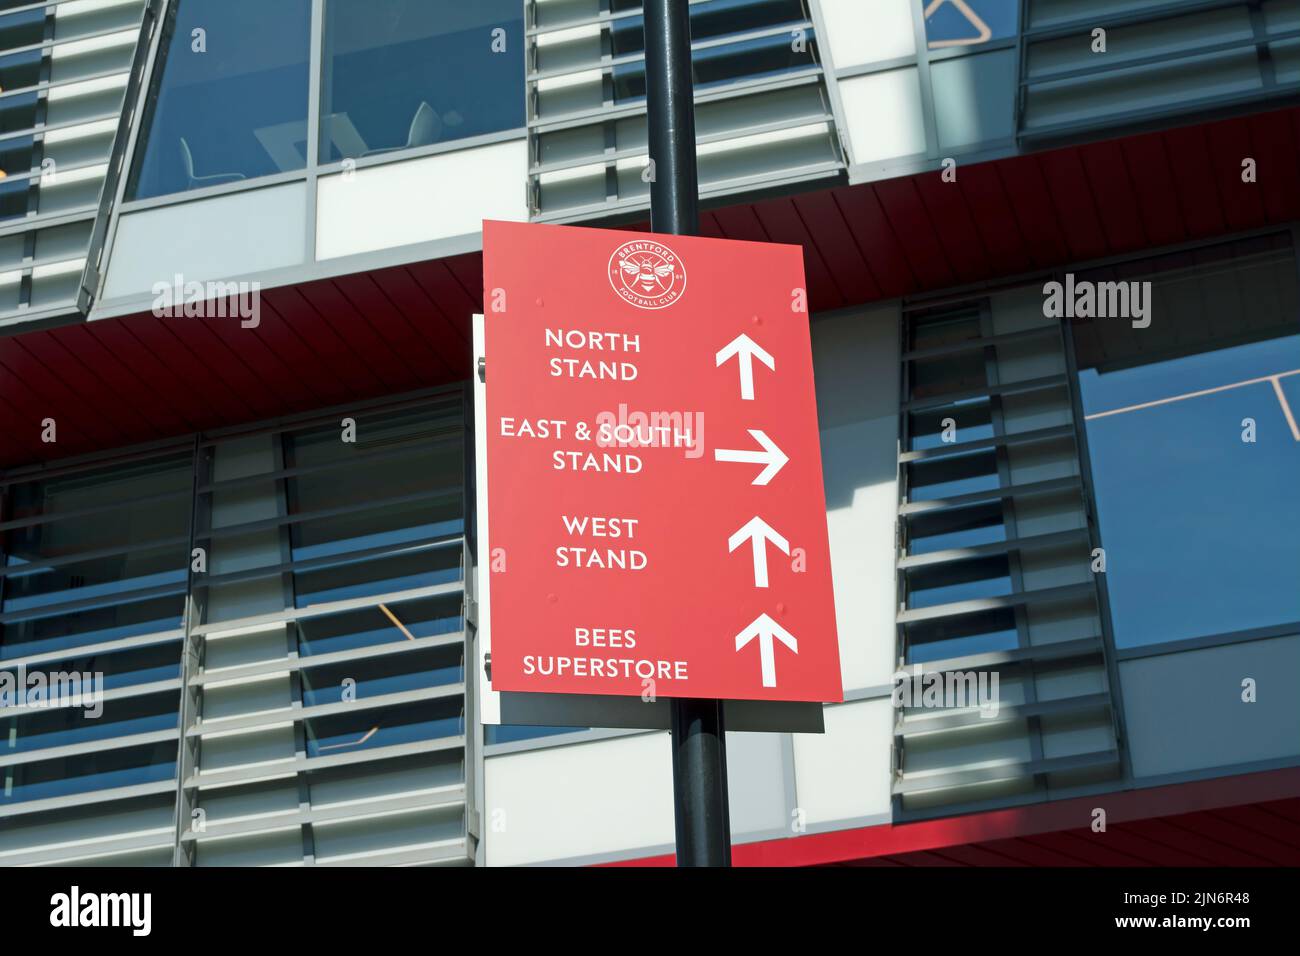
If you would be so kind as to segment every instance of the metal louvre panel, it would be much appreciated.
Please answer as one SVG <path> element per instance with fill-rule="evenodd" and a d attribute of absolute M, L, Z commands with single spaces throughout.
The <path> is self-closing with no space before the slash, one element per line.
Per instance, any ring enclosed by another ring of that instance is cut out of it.
<path fill-rule="evenodd" d="M 62 693 L 0 711 L 0 866 L 66 863 L 152 865 L 170 863 L 175 801 L 181 635 L 192 462 L 190 453 L 160 453 L 122 465 L 49 470 L 49 474 L 6 482 L 2 528 L 5 573 L 0 581 L 0 670 L 13 676 L 41 674 L 52 688 L 61 675 L 99 674 L 83 692 L 99 695 L 100 716 Z"/>
<path fill-rule="evenodd" d="M 1031 141 L 1160 117 L 1193 114 L 1239 102 L 1293 95 L 1300 84 L 1300 13 L 1291 0 L 1271 0 L 1262 4 L 1243 0 L 1199 0 L 1178 3 L 1135 0 L 1104 3 L 1105 10 L 1074 0 L 1030 0 L 1027 6 L 1029 23 L 1024 35 L 1020 98 L 1020 138 Z M 1094 28 L 1105 28 L 1105 52 L 1094 52 Z"/>
<path fill-rule="evenodd" d="M 0 589 L 0 674 L 62 670 L 103 673 L 102 718 L 84 718 L 72 708 L 25 704 L 0 711 L 0 864 L 396 865 L 468 863 L 475 853 L 467 814 L 464 589 L 464 452 L 462 395 L 454 388 L 420 401 L 402 400 L 352 413 L 356 441 L 345 440 L 340 416 L 192 440 L 188 450 L 127 456 L 120 463 L 56 468 L 4 481 Z"/>
<path fill-rule="evenodd" d="M 530 0 L 528 7 L 528 109 L 531 215 L 538 220 L 575 220 L 648 208 L 647 150 L 640 7 L 620 0 L 607 8 L 564 0 Z M 837 173 L 844 167 L 807 4 L 801 0 L 724 0 L 692 6 L 693 53 L 696 66 L 697 133 L 701 196 L 718 196 Z"/>
<path fill-rule="evenodd" d="M 17 7 L 0 15 L 0 111 L 5 112 L 5 132 L 0 135 L 0 168 L 6 173 L 0 184 L 0 323 L 64 314 L 76 310 L 91 239 L 141 29 L 146 0 L 63 0 Z"/>
<path fill-rule="evenodd" d="M 1060 323 L 1043 315 L 1040 289 L 1014 290 L 967 306 L 905 313 L 904 374 L 898 568 L 900 670 L 911 678 L 910 691 L 921 694 L 928 674 L 945 688 L 974 690 L 982 677 L 984 694 L 996 693 L 997 712 L 968 700 L 904 699 L 895 722 L 895 802 L 903 816 L 952 812 L 951 808 L 1040 799 L 1116 777 L 1120 769 L 1095 580 L 1091 571 L 1091 536 L 1082 493 L 1071 387 Z"/>
<path fill-rule="evenodd" d="M 465 802 L 465 715 L 463 609 L 463 500 L 461 448 L 444 440 L 463 420 L 459 402 L 356 417 L 355 442 L 345 441 L 340 423 L 227 439 L 203 448 L 209 466 L 200 479 L 198 540 L 210 544 L 210 578 L 194 597 L 177 862 L 198 865 L 374 862 L 422 854 L 468 859 Z"/>

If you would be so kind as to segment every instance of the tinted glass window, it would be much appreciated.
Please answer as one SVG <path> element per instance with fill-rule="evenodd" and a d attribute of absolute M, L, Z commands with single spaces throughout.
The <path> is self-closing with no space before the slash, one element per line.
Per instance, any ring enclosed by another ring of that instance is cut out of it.
<path fill-rule="evenodd" d="M 1123 648 L 1300 621 L 1300 339 L 1294 263 L 1290 250 L 1259 250 L 1267 241 L 1254 240 L 1167 264 L 1168 271 L 1152 276 L 1151 326 L 1137 329 L 1126 319 L 1097 319 L 1075 325 L 1082 397 L 1116 644 Z"/>
<path fill-rule="evenodd" d="M 131 196 L 141 198 L 218 185 L 305 168 L 306 160 L 310 0 L 181 0 L 167 48 L 161 78 Z"/>
<path fill-rule="evenodd" d="M 10 494 L 3 538 L 3 624 L 0 628 L 0 659 L 91 645 L 131 636 L 179 628 L 186 584 L 191 481 L 188 456 L 15 485 Z"/>
<path fill-rule="evenodd" d="M 337 429 L 318 430 L 293 436 L 287 443 L 288 460 L 305 471 L 287 482 L 290 512 L 297 518 L 290 529 L 293 558 L 311 562 L 294 573 L 297 606 L 377 595 L 456 581 L 462 572 L 459 536 L 463 530 L 463 468 L 458 421 L 433 417 L 423 410 L 359 419 L 356 443 L 339 442 Z"/>
<path fill-rule="evenodd" d="M 12 49 L 41 43 L 45 37 L 45 18 L 46 14 L 44 9 L 26 9 L 7 15 L 0 19 L 0 49 Z"/>
<path fill-rule="evenodd" d="M 414 148 L 523 126 L 524 120 L 523 4 L 515 0 L 330 0 L 326 15 L 320 154 L 323 161 L 363 157 L 406 148 Z"/>
<path fill-rule="evenodd" d="M 31 181 L 20 174 L 31 169 L 34 157 L 34 139 L 31 135 L 0 139 L 0 172 L 5 172 L 5 178 L 0 179 L 0 220 L 26 216 L 31 207 L 32 191 Z"/>
<path fill-rule="evenodd" d="M 966 0 L 960 3 L 955 0 L 921 0 L 925 19 L 928 46 L 932 49 L 975 45 L 1016 35 L 1019 4 L 1000 0 Z"/>
<path fill-rule="evenodd" d="M 24 801 L 57 797 L 103 789 L 138 785 L 174 779 L 176 772 L 176 742 L 164 742 L 155 745 L 125 749 L 112 749 L 14 766 L 0 793 L 0 806 Z"/>

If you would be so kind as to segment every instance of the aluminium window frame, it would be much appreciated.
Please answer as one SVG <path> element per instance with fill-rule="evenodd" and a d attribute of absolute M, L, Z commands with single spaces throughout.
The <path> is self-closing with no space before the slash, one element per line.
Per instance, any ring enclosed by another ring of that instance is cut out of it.
<path fill-rule="evenodd" d="M 1176 639 L 1122 648 L 1116 644 L 1106 574 L 1099 574 L 1099 601 L 1103 604 L 1102 625 L 1113 666 L 1112 687 L 1120 688 L 1119 662 L 1176 653 L 1187 650 L 1211 648 L 1283 636 L 1300 635 L 1300 620 Z M 1077 384 L 1079 372 L 1075 344 L 1068 318 L 1062 318 L 1066 353 L 1067 373 L 1071 380 L 1070 393 L 1074 402 L 1074 424 L 1080 460 L 1084 500 L 1094 548 L 1104 548 L 1082 401 Z M 1290 237 L 1290 255 L 1300 291 L 1300 224 L 1293 223 L 1288 227 L 1269 226 L 1196 240 L 1125 256 L 1112 257 L 1085 264 L 1079 271 L 1115 264 L 1147 260 L 1167 254 L 1228 245 L 1243 240 L 1265 236 L 1286 235 Z M 1047 278 L 1063 282 L 1065 273 L 1075 271 L 1074 267 L 1061 267 L 1043 275 Z M 1122 694 L 1118 694 L 1117 707 L 1122 711 Z M 1295 324 L 1300 335 L 1300 316 Z"/>
<path fill-rule="evenodd" d="M 214 186 L 131 199 L 126 198 L 127 188 L 132 185 L 143 157 L 140 147 L 153 116 L 153 109 L 165 71 L 168 43 L 172 36 L 176 11 L 183 0 L 155 0 L 164 6 L 160 19 L 165 28 L 156 32 L 150 49 L 142 108 L 136 111 L 131 127 L 123 185 L 114 204 L 115 215 L 161 206 L 171 205 L 290 183 L 306 183 L 308 187 L 308 218 L 312 231 L 309 249 L 314 252 L 314 214 L 318 178 L 348 170 L 358 170 L 526 138 L 527 125 L 422 146 L 396 149 L 373 156 L 321 161 L 319 151 L 322 84 L 324 75 L 324 25 L 326 0 L 309 0 L 308 97 L 306 115 L 306 163 L 302 169 L 285 171 Z"/>
<path fill-rule="evenodd" d="M 984 43 L 931 49 L 926 29 L 923 0 L 909 0 L 912 17 L 914 52 L 908 55 L 843 66 L 833 64 L 828 50 L 823 58 L 825 82 L 835 114 L 845 168 L 851 183 L 874 181 L 938 169 L 945 157 L 960 157 L 963 163 L 981 162 L 1017 154 L 1020 150 L 1016 132 L 1021 127 L 1019 99 L 1014 100 L 1011 136 L 946 148 L 940 144 L 932 71 L 933 64 L 994 52 L 1016 50 L 1015 76 L 1022 76 L 1024 57 L 1024 34 L 1029 0 L 1013 0 L 1020 5 L 1016 32 L 1010 36 L 992 39 Z M 902 156 L 860 161 L 853 155 L 839 83 L 860 77 L 913 68 L 917 70 L 925 146 L 924 150 Z M 807 0 L 811 7 L 811 15 L 819 36 L 826 36 L 821 0 Z"/>

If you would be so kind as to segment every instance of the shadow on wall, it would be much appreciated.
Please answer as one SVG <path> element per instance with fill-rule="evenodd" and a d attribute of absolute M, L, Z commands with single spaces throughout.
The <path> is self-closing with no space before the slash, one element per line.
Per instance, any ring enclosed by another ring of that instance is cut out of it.
<path fill-rule="evenodd" d="M 853 314 L 813 320 L 812 331 L 815 377 L 827 511 L 851 508 L 859 491 L 884 484 L 895 487 L 897 474 L 899 369 L 897 333 L 899 312 L 894 306 Z"/>

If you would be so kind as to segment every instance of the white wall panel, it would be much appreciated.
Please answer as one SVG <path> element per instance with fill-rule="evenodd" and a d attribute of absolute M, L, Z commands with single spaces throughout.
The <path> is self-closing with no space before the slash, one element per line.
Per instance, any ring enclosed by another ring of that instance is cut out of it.
<path fill-rule="evenodd" d="M 912 8 L 915 0 L 820 0 L 826 35 L 821 38 L 823 49 L 829 48 L 831 64 L 837 68 L 877 62 L 914 55 L 916 50 Z"/>
<path fill-rule="evenodd" d="M 796 807 L 803 811 L 805 822 L 810 826 L 821 823 L 855 820 L 890 813 L 890 753 L 894 713 L 890 700 L 884 698 L 825 707 L 826 733 L 793 735 L 796 776 Z"/>
<path fill-rule="evenodd" d="M 1119 668 L 1134 775 L 1140 777 L 1282 758 L 1300 758 L 1300 697 L 1295 692 L 1296 675 L 1300 675 L 1300 636 L 1290 636 L 1123 661 Z M 1242 702 L 1242 681 L 1247 677 L 1256 680 L 1257 700 L 1253 703 Z"/>
<path fill-rule="evenodd" d="M 918 70 L 912 67 L 862 76 L 840 81 L 838 85 L 847 123 L 853 164 L 862 164 L 923 153 L 927 147 Z"/>
<path fill-rule="evenodd" d="M 108 299 L 137 295 L 150 295 L 155 282 L 171 283 L 177 273 L 189 281 L 212 281 L 229 279 L 302 263 L 305 251 L 306 184 L 294 183 L 127 213 L 120 218 L 108 266 L 104 297 Z"/>
<path fill-rule="evenodd" d="M 774 733 L 729 733 L 727 737 L 727 755 L 730 827 L 734 842 L 742 842 L 747 834 L 770 836 L 773 830 L 782 830 L 788 826 L 783 752 L 784 736 Z"/>
<path fill-rule="evenodd" d="M 494 756 L 486 758 L 483 837 L 488 865 L 516 865 L 603 855 L 637 857 L 641 851 L 660 850 L 674 841 L 671 754 L 667 732 L 617 738 L 567 746 Z"/>
<path fill-rule="evenodd" d="M 527 148 L 523 139 L 336 174 L 320 179 L 318 199 L 317 259 L 326 259 L 477 233 L 484 219 L 526 221 Z"/>
<path fill-rule="evenodd" d="M 815 320 L 812 327 L 814 366 L 842 676 L 846 690 L 888 684 L 894 669 L 895 616 L 894 528 L 897 510 L 898 356 L 898 307 L 889 306 L 868 311 Z"/>

